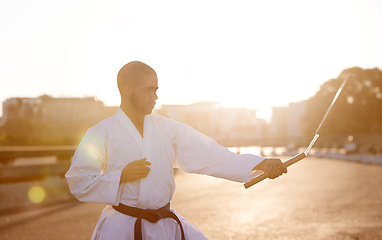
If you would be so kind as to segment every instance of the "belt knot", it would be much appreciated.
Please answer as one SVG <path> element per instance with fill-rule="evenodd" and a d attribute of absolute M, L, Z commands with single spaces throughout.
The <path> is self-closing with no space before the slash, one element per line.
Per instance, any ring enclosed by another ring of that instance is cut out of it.
<path fill-rule="evenodd" d="M 182 240 L 185 240 L 185 236 L 184 232 L 183 227 L 180 220 L 175 213 L 170 210 L 170 203 L 167 203 L 164 207 L 157 209 L 142 209 L 128 206 L 123 204 L 119 204 L 118 206 L 112 206 L 115 210 L 121 213 L 137 218 L 134 228 L 134 240 L 142 240 L 142 219 L 147 220 L 152 223 L 155 223 L 161 219 L 167 218 L 171 218 L 175 220 L 178 224 L 181 230 Z"/>
<path fill-rule="evenodd" d="M 147 220 L 152 223 L 156 223 L 158 221 L 162 218 L 162 216 L 159 211 L 154 210 L 150 209 L 147 209 L 143 211 L 140 217 Z"/>

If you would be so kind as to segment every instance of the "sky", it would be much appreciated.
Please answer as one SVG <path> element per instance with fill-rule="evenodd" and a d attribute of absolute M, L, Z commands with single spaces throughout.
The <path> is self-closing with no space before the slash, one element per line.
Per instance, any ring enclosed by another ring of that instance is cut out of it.
<path fill-rule="evenodd" d="M 117 73 L 124 64 L 136 60 L 145 62 L 156 70 L 159 79 L 158 106 L 165 104 L 187 104 L 204 101 L 221 102 L 222 106 L 232 107 L 258 108 L 266 115 L 270 106 L 285 106 L 290 102 L 306 100 L 317 92 L 321 84 L 332 78 L 337 78 L 344 69 L 354 67 L 382 69 L 382 1 L 374 0 L 287 1 L 283 0 L 259 1 L 255 0 L 219 1 L 204 0 L 176 1 L 80 0 L 55 1 L 51 0 L 0 0 L 0 101 L 15 97 L 36 97 L 45 94 L 55 97 L 85 97 L 94 96 L 108 105 L 119 106 L 120 100 L 116 82 Z"/>

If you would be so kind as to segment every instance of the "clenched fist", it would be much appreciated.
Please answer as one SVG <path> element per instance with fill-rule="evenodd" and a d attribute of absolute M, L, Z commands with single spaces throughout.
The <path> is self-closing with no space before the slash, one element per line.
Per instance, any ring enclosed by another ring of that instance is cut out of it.
<path fill-rule="evenodd" d="M 144 159 L 137 160 L 129 163 L 122 171 L 120 182 L 129 182 L 137 180 L 143 178 L 147 177 L 151 169 L 147 166 L 152 164 L 145 159 L 147 158 L 142 158 Z"/>

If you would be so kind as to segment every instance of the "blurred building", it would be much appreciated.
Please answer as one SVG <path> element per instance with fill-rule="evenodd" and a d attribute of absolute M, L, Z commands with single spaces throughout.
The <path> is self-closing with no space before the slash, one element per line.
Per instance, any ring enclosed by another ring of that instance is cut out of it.
<path fill-rule="evenodd" d="M 75 144 L 88 128 L 100 121 L 111 116 L 117 111 L 117 107 L 106 107 L 102 102 L 97 100 L 93 97 L 81 98 L 55 98 L 45 95 L 37 98 L 10 98 L 3 102 L 3 115 L 1 124 L 2 132 L 7 141 L 16 143 L 29 144 L 49 143 L 66 144 Z"/>
<path fill-rule="evenodd" d="M 284 140 L 287 136 L 287 114 L 288 110 L 287 106 L 283 107 L 273 107 L 272 110 L 272 115 L 271 120 L 269 126 L 269 134 L 271 138 L 272 139 L 276 141 L 284 141 Z"/>
<path fill-rule="evenodd" d="M 46 95 L 35 98 L 10 98 L 3 102 L 3 114 L 0 125 L 0 143 L 5 142 L 12 144 L 77 144 L 88 128 L 113 115 L 117 112 L 118 106 L 108 107 L 94 97 L 80 98 L 54 98 Z M 269 146 L 286 145 L 292 143 L 298 144 L 303 137 L 300 127 L 300 118 L 304 114 L 306 106 L 305 102 L 292 103 L 285 107 L 273 107 L 272 112 L 272 117 L 269 125 L 262 119 L 257 118 L 255 109 L 237 108 L 225 108 L 216 102 L 201 102 L 187 105 L 163 105 L 154 111 L 164 116 L 186 124 L 211 137 L 221 144 L 227 146 L 241 146 L 258 145 Z"/>
<path fill-rule="evenodd" d="M 306 101 L 301 101 L 303 102 L 295 102 L 291 103 L 288 105 L 286 129 L 287 137 L 291 139 L 300 138 L 304 136 L 303 132 L 301 128 L 301 118 L 304 114 L 306 109 Z"/>
<path fill-rule="evenodd" d="M 272 145 L 299 145 L 303 139 L 304 135 L 301 129 L 301 118 L 305 112 L 306 108 L 306 101 L 298 102 L 291 103 L 287 106 L 279 107 L 272 107 L 272 116 L 269 127 L 269 136 L 272 141 Z"/>
<path fill-rule="evenodd" d="M 202 102 L 188 105 L 164 105 L 155 112 L 164 116 L 189 125 L 199 131 L 213 138 L 220 143 L 227 146 L 236 146 L 257 144 L 264 137 L 266 126 L 265 121 L 257 118 L 256 115 L 256 110 L 241 108 L 225 108 L 221 107 L 220 103 L 212 102 Z"/>
<path fill-rule="evenodd" d="M 33 98 L 10 98 L 3 102 L 3 113 L 1 125 L 6 125 L 6 123 L 16 119 L 30 119 L 30 121 L 38 121 L 38 117 L 39 105 L 41 105 L 41 99 Z"/>
<path fill-rule="evenodd" d="M 216 125 L 212 124 L 218 120 L 219 116 L 218 110 L 221 108 L 219 103 L 209 102 L 201 102 L 197 103 L 188 105 L 162 105 L 156 112 L 161 115 L 189 125 L 194 128 L 210 136 L 215 135 L 219 130 Z"/>

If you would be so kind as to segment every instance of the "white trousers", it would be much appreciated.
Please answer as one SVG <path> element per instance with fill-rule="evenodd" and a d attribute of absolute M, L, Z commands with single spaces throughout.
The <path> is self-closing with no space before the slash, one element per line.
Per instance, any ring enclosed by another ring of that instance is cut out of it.
<path fill-rule="evenodd" d="M 92 236 L 92 240 L 134 240 L 134 227 L 136 218 L 120 213 L 113 209 L 111 205 L 107 205 L 104 209 L 97 223 Z M 142 236 L 144 240 L 181 240 L 181 231 L 176 221 L 170 218 L 164 218 L 155 223 L 151 223 L 145 220 L 142 220 Z M 179 218 L 183 226 L 186 240 L 204 240 L 208 238 L 195 227 L 172 209 L 171 209 Z"/>

